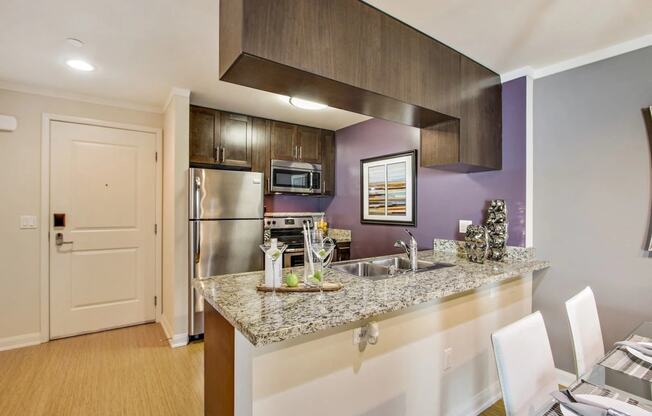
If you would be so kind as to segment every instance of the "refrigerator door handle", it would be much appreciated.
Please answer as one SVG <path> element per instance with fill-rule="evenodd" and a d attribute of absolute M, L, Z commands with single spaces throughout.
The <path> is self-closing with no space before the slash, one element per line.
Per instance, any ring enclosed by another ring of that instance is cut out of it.
<path fill-rule="evenodd" d="M 200 249 L 201 239 L 201 230 L 200 221 L 193 221 L 194 233 L 195 240 L 194 243 L 195 247 L 194 254 L 194 260 L 195 264 L 198 264 L 200 260 L 201 253 Z M 193 279 L 196 276 L 192 276 Z"/>

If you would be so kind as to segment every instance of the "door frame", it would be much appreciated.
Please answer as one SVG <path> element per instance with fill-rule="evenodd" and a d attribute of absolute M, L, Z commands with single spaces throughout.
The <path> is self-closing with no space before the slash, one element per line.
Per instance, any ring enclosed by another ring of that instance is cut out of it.
<path fill-rule="evenodd" d="M 50 113 L 42 113 L 41 163 L 41 190 L 40 237 L 40 339 L 41 343 L 50 341 L 50 248 L 49 244 L 50 216 L 50 123 L 54 121 L 66 122 L 100 127 L 104 127 L 148 133 L 154 133 L 156 141 L 155 145 L 157 154 L 155 183 L 155 213 L 157 228 L 157 232 L 155 236 L 155 295 L 158 301 L 155 306 L 155 321 L 160 322 L 162 307 L 162 171 L 162 129 L 145 126 Z"/>

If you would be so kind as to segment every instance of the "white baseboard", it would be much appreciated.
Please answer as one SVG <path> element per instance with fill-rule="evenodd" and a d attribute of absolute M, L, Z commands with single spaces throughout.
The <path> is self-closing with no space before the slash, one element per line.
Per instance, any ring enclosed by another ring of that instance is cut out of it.
<path fill-rule="evenodd" d="M 172 348 L 182 347 L 188 344 L 189 337 L 187 333 L 178 334 L 174 334 L 166 316 L 162 315 L 160 318 L 160 323 Z"/>
<path fill-rule="evenodd" d="M 18 348 L 34 345 L 41 344 L 41 336 L 40 332 L 36 332 L 10 337 L 0 338 L 0 351 L 8 350 Z"/>
<path fill-rule="evenodd" d="M 564 386 L 569 386 L 577 380 L 577 378 L 574 374 L 561 369 L 556 369 L 558 384 Z"/>
<path fill-rule="evenodd" d="M 500 400 L 502 396 L 499 382 L 496 381 L 472 398 L 463 406 L 457 409 L 454 414 L 461 416 L 474 415 L 478 415 L 490 407 L 499 400 Z"/>

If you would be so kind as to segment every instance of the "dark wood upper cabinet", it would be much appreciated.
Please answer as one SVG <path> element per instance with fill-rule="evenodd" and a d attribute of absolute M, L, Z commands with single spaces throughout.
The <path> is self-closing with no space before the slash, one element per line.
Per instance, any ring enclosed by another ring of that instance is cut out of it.
<path fill-rule="evenodd" d="M 221 80 L 289 96 L 296 96 L 324 103 L 333 107 L 420 127 L 459 117 L 458 87 L 460 53 L 361 1 L 353 0 L 221 0 L 220 5 L 219 63 Z"/>
<path fill-rule="evenodd" d="M 265 183 L 264 190 L 266 194 L 270 194 L 271 159 L 277 159 L 322 164 L 322 193 L 330 195 L 334 192 L 335 147 L 334 132 L 315 128 L 220 111 L 192 105 L 190 109 L 190 165 L 199 167 L 241 169 L 264 173 Z"/>
<path fill-rule="evenodd" d="M 295 138 L 297 126 L 292 124 L 275 121 L 271 121 L 271 159 L 284 160 L 295 160 L 298 156 L 297 149 L 295 143 Z"/>
<path fill-rule="evenodd" d="M 217 131 L 219 133 L 220 124 L 219 113 L 215 110 L 201 107 L 191 106 L 189 119 L 190 129 L 190 134 L 189 138 L 190 144 L 190 159 L 191 163 L 208 164 L 212 164 L 216 162 L 216 153 L 217 145 L 215 141 Z"/>
<path fill-rule="evenodd" d="M 322 160 L 321 156 L 322 152 L 321 146 L 320 129 L 313 128 L 311 127 L 299 126 L 296 131 L 295 143 L 298 149 L 298 156 L 297 160 L 309 163 L 321 164 Z"/>
<path fill-rule="evenodd" d="M 269 180 L 271 171 L 270 170 L 271 161 L 270 146 L 270 121 L 258 118 L 252 118 L 252 163 L 251 170 L 255 172 L 263 172 L 265 180 L 264 191 L 266 195 L 270 192 Z"/>
<path fill-rule="evenodd" d="M 501 87 L 499 75 L 436 40 L 359 0 L 220 0 L 219 71 L 221 80 L 288 96 L 295 96 L 327 104 L 333 107 L 422 128 L 421 166 L 468 172 L 501 169 L 502 163 Z M 272 152 L 275 158 L 298 160 L 296 143 L 277 146 L 272 131 Z M 303 145 L 304 159 L 309 146 Z"/>
<path fill-rule="evenodd" d="M 460 70 L 461 74 L 460 119 L 444 122 L 421 130 L 421 166 L 464 172 L 498 170 L 502 168 L 502 128 L 501 85 L 499 76 L 468 58 L 462 57 Z"/>
<path fill-rule="evenodd" d="M 335 134 L 333 131 L 323 130 L 321 132 L 322 158 L 322 193 L 325 195 L 334 195 L 335 189 L 335 158 L 336 152 L 335 143 Z"/>
<path fill-rule="evenodd" d="M 197 106 L 190 106 L 190 164 L 197 166 L 244 169 L 250 168 L 252 159 L 252 122 L 250 117 Z"/>
<path fill-rule="evenodd" d="M 243 115 L 221 112 L 221 121 L 218 150 L 219 165 L 243 168 L 251 167 L 252 157 L 252 121 L 250 117 Z"/>

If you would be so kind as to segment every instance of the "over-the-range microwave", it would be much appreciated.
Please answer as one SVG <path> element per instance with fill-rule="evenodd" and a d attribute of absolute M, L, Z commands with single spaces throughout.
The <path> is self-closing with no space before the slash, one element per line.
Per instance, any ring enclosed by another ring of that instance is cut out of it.
<path fill-rule="evenodd" d="M 271 192 L 293 193 L 304 194 L 320 194 L 322 191 L 321 187 L 322 169 L 321 165 L 302 162 L 298 162 L 279 160 L 271 160 L 271 167 L 270 188 Z"/>

